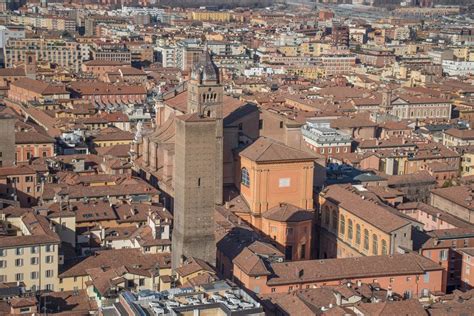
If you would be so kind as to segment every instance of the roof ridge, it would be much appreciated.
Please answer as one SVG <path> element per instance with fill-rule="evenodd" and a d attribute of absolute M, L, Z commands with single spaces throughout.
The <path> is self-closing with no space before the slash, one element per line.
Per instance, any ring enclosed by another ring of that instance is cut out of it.
<path fill-rule="evenodd" d="M 266 151 L 272 146 L 273 142 L 271 140 L 268 144 L 267 142 L 267 146 L 261 153 L 257 158 L 258 159 L 263 156 Z M 263 138 L 267 139 L 266 137 Z"/>

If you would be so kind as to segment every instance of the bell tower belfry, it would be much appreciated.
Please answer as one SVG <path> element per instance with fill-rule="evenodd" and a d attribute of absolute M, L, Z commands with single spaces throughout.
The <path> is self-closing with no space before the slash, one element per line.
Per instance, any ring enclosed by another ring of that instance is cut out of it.
<path fill-rule="evenodd" d="M 187 113 L 199 113 L 201 117 L 222 118 L 222 108 L 224 91 L 223 87 L 220 83 L 220 75 L 217 66 L 213 63 L 206 44 L 202 55 L 198 63 L 193 67 L 190 80 L 188 83 Z"/>

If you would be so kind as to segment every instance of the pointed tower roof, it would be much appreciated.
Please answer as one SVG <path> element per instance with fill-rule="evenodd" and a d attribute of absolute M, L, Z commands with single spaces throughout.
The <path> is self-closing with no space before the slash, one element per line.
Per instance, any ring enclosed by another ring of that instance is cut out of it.
<path fill-rule="evenodd" d="M 206 41 L 203 52 L 201 55 L 199 62 L 194 65 L 192 71 L 191 75 L 191 79 L 196 80 L 200 82 L 207 81 L 214 81 L 218 84 L 220 79 L 218 67 L 213 62 L 209 52 L 207 43 Z"/>

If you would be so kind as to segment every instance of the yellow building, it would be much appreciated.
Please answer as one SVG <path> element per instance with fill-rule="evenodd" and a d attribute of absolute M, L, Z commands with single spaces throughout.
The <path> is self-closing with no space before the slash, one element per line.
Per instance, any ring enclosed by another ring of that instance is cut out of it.
<path fill-rule="evenodd" d="M 108 147 L 118 145 L 129 145 L 133 142 L 134 138 L 134 134 L 130 132 L 121 130 L 117 128 L 113 127 L 109 127 L 101 130 L 100 133 L 93 138 L 93 142 L 96 147 Z"/>
<path fill-rule="evenodd" d="M 58 235 L 50 229 L 50 224 L 46 217 L 21 209 L 11 207 L 3 210 L 1 216 L 7 227 L 11 227 L 8 235 L 0 237 L 0 282 L 23 282 L 27 290 L 49 290 L 53 291 L 58 289 L 58 273 L 59 257 L 58 252 L 60 243 L 60 239 Z"/>
<path fill-rule="evenodd" d="M 461 158 L 461 176 L 465 177 L 466 176 L 470 176 L 474 175 L 474 147 L 472 146 L 468 146 L 463 150 Z"/>
<path fill-rule="evenodd" d="M 331 49 L 331 45 L 327 43 L 313 42 L 304 42 L 299 45 L 299 49 L 301 53 L 301 55 L 306 56 L 317 57 L 321 55 L 325 52 Z"/>
<path fill-rule="evenodd" d="M 171 259 L 169 253 L 151 254 L 145 254 L 138 249 L 119 249 L 99 251 L 65 270 L 59 276 L 59 287 L 61 291 L 80 290 L 87 290 L 91 293 L 96 293 L 90 287 L 92 278 L 94 277 L 95 271 L 89 271 L 96 268 L 103 268 L 102 274 L 106 274 L 109 270 L 113 270 L 126 280 L 125 288 L 134 290 L 147 289 L 160 291 L 165 290 L 170 288 L 170 283 L 167 282 L 171 275 Z M 98 301 L 102 298 L 98 296 Z"/>
<path fill-rule="evenodd" d="M 291 67 L 287 70 L 289 74 L 293 74 L 302 77 L 306 79 L 316 79 L 324 77 L 325 73 L 324 69 L 320 67 L 313 65 L 309 65 L 307 66 Z"/>
<path fill-rule="evenodd" d="M 319 199 L 321 214 L 319 223 L 321 230 L 321 244 L 320 257 L 327 258 L 340 258 L 392 254 L 397 253 L 398 247 L 405 247 L 411 250 L 411 223 L 407 220 L 394 214 L 388 210 L 372 201 L 366 199 L 357 193 L 354 187 L 339 185 L 331 185 L 321 192 Z"/>
<path fill-rule="evenodd" d="M 207 275 L 211 278 L 216 274 L 214 270 L 203 260 L 196 258 L 192 257 L 180 267 L 175 270 L 177 277 L 178 283 L 182 285 L 187 284 L 195 278 Z"/>
<path fill-rule="evenodd" d="M 277 50 L 282 54 L 289 57 L 294 57 L 299 56 L 299 47 L 295 45 L 290 45 L 288 46 L 279 46 Z"/>
<path fill-rule="evenodd" d="M 197 21 L 205 21 L 224 22 L 230 22 L 232 17 L 231 13 L 230 12 L 210 11 L 192 11 L 190 14 L 190 19 Z"/>

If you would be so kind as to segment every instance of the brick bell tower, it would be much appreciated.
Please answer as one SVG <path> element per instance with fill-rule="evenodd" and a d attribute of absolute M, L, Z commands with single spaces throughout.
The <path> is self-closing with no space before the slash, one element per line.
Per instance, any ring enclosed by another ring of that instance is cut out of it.
<path fill-rule="evenodd" d="M 223 95 L 224 91 L 220 81 L 219 71 L 210 56 L 206 46 L 198 63 L 194 65 L 188 85 L 187 114 L 176 118 L 174 188 L 175 192 L 174 201 L 174 223 L 172 243 L 172 269 L 179 267 L 183 261 L 191 257 L 197 257 L 215 266 L 216 251 L 214 234 L 215 230 L 214 214 L 216 205 L 221 205 L 223 200 L 223 124 L 222 117 Z"/>

